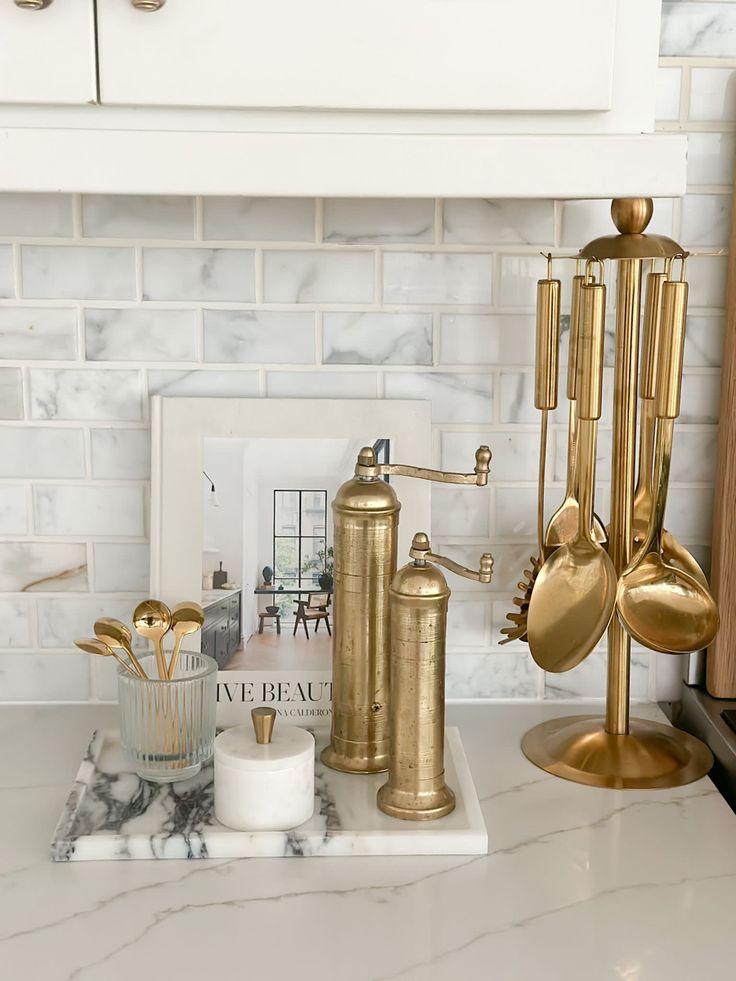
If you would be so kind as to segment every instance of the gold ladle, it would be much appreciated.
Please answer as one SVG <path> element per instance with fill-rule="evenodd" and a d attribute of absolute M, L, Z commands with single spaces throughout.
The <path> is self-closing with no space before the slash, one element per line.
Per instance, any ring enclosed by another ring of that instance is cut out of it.
<path fill-rule="evenodd" d="M 656 496 L 644 542 L 621 577 L 617 592 L 618 616 L 629 634 L 648 648 L 665 653 L 690 653 L 708 646 L 718 632 L 719 620 L 716 604 L 708 589 L 692 576 L 664 560 L 661 554 L 662 529 L 667 499 L 674 421 L 679 414 L 688 286 L 683 280 L 663 283 L 662 328 L 660 336 L 655 414 L 657 419 L 654 473 Z"/>
<path fill-rule="evenodd" d="M 175 637 L 175 643 L 168 666 L 167 677 L 173 679 L 180 652 L 181 646 L 184 636 L 200 630 L 204 622 L 204 610 L 200 605 L 194 602 L 184 602 L 175 606 L 171 612 L 171 628 Z"/>
<path fill-rule="evenodd" d="M 567 460 L 566 488 L 563 502 L 551 518 L 547 526 L 544 538 L 545 549 L 550 550 L 572 540 L 577 533 L 579 522 L 579 504 L 577 492 L 577 455 L 578 433 L 577 401 L 577 371 L 579 328 L 580 316 L 582 312 L 581 297 L 581 289 L 585 277 L 581 274 L 576 274 L 572 281 L 572 289 L 568 360 L 567 397 L 569 401 L 569 414 Z M 597 541 L 604 545 L 607 541 L 606 530 L 598 516 L 593 513 L 593 533 Z"/>
<path fill-rule="evenodd" d="M 580 345 L 578 359 L 579 417 L 578 484 L 580 499 L 577 534 L 571 541 L 561 544 L 542 566 L 531 596 L 528 614 L 528 640 L 533 659 L 546 671 L 559 672 L 568 670 L 577 665 L 593 650 L 607 628 L 614 610 L 616 590 L 616 572 L 610 557 L 592 535 L 592 525 L 597 421 L 600 417 L 605 307 L 605 286 L 587 278 L 582 289 L 583 316 L 580 327 Z"/>
<path fill-rule="evenodd" d="M 130 674 L 134 677 L 140 677 L 129 663 L 111 647 L 96 638 L 75 639 L 74 643 L 79 649 L 88 654 L 104 656 L 111 656 Z"/>
<path fill-rule="evenodd" d="M 643 329 L 642 360 L 640 375 L 639 394 L 641 400 L 638 479 L 634 498 L 632 526 L 635 546 L 641 546 L 646 539 L 653 507 L 653 457 L 655 422 L 655 379 L 662 311 L 663 286 L 668 273 L 649 272 L 647 282 Z M 697 580 L 707 589 L 708 582 L 699 564 L 687 549 L 669 532 L 664 527 L 661 531 L 661 548 L 663 557 L 668 564 L 680 569 Z"/>
<path fill-rule="evenodd" d="M 94 631 L 97 639 L 113 649 L 123 650 L 129 658 L 135 672 L 142 678 L 148 678 L 132 649 L 132 633 L 126 625 L 118 620 L 110 618 L 99 618 L 94 625 Z"/>
<path fill-rule="evenodd" d="M 150 599 L 142 602 L 135 609 L 133 615 L 133 624 L 137 632 L 143 637 L 153 641 L 159 679 L 168 679 L 168 672 L 162 642 L 164 636 L 170 628 L 171 620 L 171 612 L 165 604 L 157 600 Z"/>

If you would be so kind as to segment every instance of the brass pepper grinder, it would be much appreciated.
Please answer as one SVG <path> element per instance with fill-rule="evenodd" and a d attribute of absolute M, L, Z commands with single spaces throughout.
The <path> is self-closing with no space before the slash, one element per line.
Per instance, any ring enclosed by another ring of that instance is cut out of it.
<path fill-rule="evenodd" d="M 365 447 L 359 452 L 354 477 L 341 486 L 332 505 L 334 522 L 334 601 L 332 718 L 331 741 L 320 757 L 327 766 L 344 772 L 373 773 L 387 770 L 389 748 L 388 717 L 389 693 L 389 588 L 397 569 L 397 534 L 400 503 L 393 488 L 380 478 L 385 475 L 399 475 L 447 483 L 487 485 L 491 452 L 486 445 L 476 451 L 476 467 L 470 474 L 450 473 L 399 464 L 377 464 L 374 448 Z"/>
<path fill-rule="evenodd" d="M 478 582 L 491 583 L 494 559 L 490 553 L 482 554 L 478 571 L 468 569 L 445 557 L 432 553 L 428 535 L 416 533 L 410 551 L 412 561 L 397 572 L 390 589 L 391 678 L 390 737 L 388 780 L 378 791 L 377 803 L 380 810 L 393 817 L 415 821 L 434 820 L 451 812 L 455 806 L 455 793 L 446 785 L 444 770 L 446 633 L 448 604 L 451 592 L 439 565 L 461 576 Z"/>

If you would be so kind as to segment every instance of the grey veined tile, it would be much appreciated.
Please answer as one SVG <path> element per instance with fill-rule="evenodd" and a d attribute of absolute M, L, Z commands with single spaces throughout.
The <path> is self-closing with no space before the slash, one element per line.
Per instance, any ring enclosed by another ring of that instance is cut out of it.
<path fill-rule="evenodd" d="M 84 442 L 82 428 L 23 426 L 2 426 L 0 430 L 0 477 L 31 478 L 76 478 L 85 476 Z"/>
<path fill-rule="evenodd" d="M 478 199 L 451 199 L 444 202 L 444 241 L 471 244 L 508 244 L 551 245 L 554 241 L 554 202 L 550 200 Z"/>
<path fill-rule="evenodd" d="M 254 272 L 254 251 L 244 249 L 172 248 L 153 248 L 143 249 L 143 297 L 149 300 L 191 300 L 252 301 L 255 297 Z"/>
<path fill-rule="evenodd" d="M 383 299 L 385 303 L 408 304 L 490 304 L 492 284 L 492 256 L 482 254 L 389 252 L 383 255 Z"/>
<path fill-rule="evenodd" d="M 21 250 L 23 295 L 31 299 L 134 299 L 136 288 L 134 253 L 132 248 L 100 246 L 60 246 L 22 245 Z"/>
<path fill-rule="evenodd" d="M 50 308 L 8 307 L 0 307 L 0 357 L 11 359 L 50 360 L 74 360 L 77 354 L 76 325 L 76 311 L 71 308 L 54 309 Z"/>
<path fill-rule="evenodd" d="M 127 238 L 132 237 L 174 239 L 194 239 L 194 199 L 186 196 L 122 195 L 84 195 L 82 199 L 82 214 L 83 234 L 88 237 L 111 238 Z"/>
<path fill-rule="evenodd" d="M 206 362 L 229 363 L 263 363 L 306 364 L 315 362 L 315 330 L 314 313 L 308 312 L 204 310 L 204 357 Z"/>
<path fill-rule="evenodd" d="M 263 256 L 264 274 L 264 299 L 268 302 L 301 303 L 367 303 L 372 301 L 374 289 L 374 254 L 367 251 L 321 251 L 317 250 L 287 251 L 265 251 Z"/>
<path fill-rule="evenodd" d="M 315 240 L 315 203 L 313 198 L 226 197 L 214 196 L 203 198 L 204 220 L 204 238 L 212 240 L 307 242 Z"/>
<path fill-rule="evenodd" d="M 327 199 L 324 204 L 324 241 L 350 243 L 370 242 L 385 243 L 389 242 L 406 243 L 412 242 L 425 243 L 434 241 L 434 199 L 372 199 L 368 198 L 352 199 Z"/>
<path fill-rule="evenodd" d="M 93 370 L 33 369 L 30 373 L 30 386 L 31 414 L 33 419 L 109 420 L 140 420 L 142 416 L 142 391 L 140 373 L 134 370 L 97 369 Z"/>
<path fill-rule="evenodd" d="M 39 193 L 13 193 L 0 193 L 0 236 L 67 236 L 72 234 L 72 213 L 71 194 Z"/>
<path fill-rule="evenodd" d="M 94 361 L 191 361 L 196 360 L 196 342 L 197 316 L 195 310 L 166 310 L 147 308 L 130 309 L 87 309 L 84 313 L 85 323 L 86 359 Z"/>
<path fill-rule="evenodd" d="M 12 247 L 9 245 L 4 245 L 0 247 L 0 298 L 9 298 L 15 295 L 13 268 Z"/>
<path fill-rule="evenodd" d="M 323 314 L 324 342 L 324 362 L 329 364 L 402 364 L 430 365 L 432 361 L 432 315 L 427 313 L 403 314 L 388 312 L 352 312 Z"/>

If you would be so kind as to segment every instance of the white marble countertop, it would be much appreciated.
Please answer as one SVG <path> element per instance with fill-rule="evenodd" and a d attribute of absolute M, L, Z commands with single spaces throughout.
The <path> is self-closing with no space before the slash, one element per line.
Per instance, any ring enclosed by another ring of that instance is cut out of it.
<path fill-rule="evenodd" d="M 7 707 L 0 709 L 0 972 L 3 978 L 64 981 L 173 977 L 185 979 L 258 977 L 364 981 L 449 981 L 497 978 L 501 981 L 676 981 L 732 976 L 736 959 L 736 818 L 707 779 L 677 790 L 615 792 L 582 787 L 550 777 L 527 762 L 518 748 L 521 734 L 539 721 L 591 707 L 548 704 L 450 706 L 448 722 L 460 727 L 488 827 L 491 854 L 481 857 L 250 859 L 208 861 L 51 864 L 48 842 L 92 729 L 116 724 L 114 706 Z M 656 715 L 656 708 L 639 706 L 637 714 Z"/>
<path fill-rule="evenodd" d="M 201 605 L 205 610 L 229 597 L 236 595 L 241 592 L 241 587 L 230 590 L 221 589 L 205 590 L 202 591 Z"/>

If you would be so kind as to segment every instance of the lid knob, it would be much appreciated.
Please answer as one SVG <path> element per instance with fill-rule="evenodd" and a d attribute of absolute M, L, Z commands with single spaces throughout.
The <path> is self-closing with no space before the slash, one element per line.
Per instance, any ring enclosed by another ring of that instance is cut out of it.
<path fill-rule="evenodd" d="M 253 725 L 257 743 L 262 745 L 270 743 L 274 726 L 276 715 L 275 709 L 266 707 L 258 707 L 252 709 L 251 713 Z"/>

